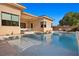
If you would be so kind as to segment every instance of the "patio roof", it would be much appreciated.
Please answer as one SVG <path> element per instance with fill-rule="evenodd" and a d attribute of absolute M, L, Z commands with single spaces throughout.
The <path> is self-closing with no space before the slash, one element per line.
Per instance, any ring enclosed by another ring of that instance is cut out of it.
<path fill-rule="evenodd" d="M 25 12 L 22 12 L 21 20 L 22 19 L 28 19 L 26 20 L 36 19 L 39 17 Z"/>

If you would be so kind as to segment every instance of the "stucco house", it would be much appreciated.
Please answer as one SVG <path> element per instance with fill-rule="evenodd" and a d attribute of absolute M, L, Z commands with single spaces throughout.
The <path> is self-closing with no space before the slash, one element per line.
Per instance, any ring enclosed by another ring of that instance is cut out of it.
<path fill-rule="evenodd" d="M 52 24 L 52 21 L 49 17 L 45 16 L 36 16 L 31 14 L 25 13 L 27 12 L 22 12 L 21 21 L 21 28 L 30 29 L 31 31 L 38 32 L 52 32 L 52 26 L 51 28 Z"/>
<path fill-rule="evenodd" d="M 0 3 L 0 36 L 3 35 L 17 35 L 21 33 L 21 29 L 27 29 L 27 31 L 30 30 L 28 31 L 39 32 L 51 32 L 52 30 L 52 26 L 51 28 L 52 21 L 49 17 L 45 16 L 37 16 L 24 12 L 21 11 L 23 10 L 27 7 L 25 7 L 17 3 Z"/>
<path fill-rule="evenodd" d="M 15 3 L 0 3 L 0 35 L 9 35 L 14 34 L 15 35 L 20 34 L 20 21 L 21 13 L 22 11 L 25 7 L 19 4 Z"/>

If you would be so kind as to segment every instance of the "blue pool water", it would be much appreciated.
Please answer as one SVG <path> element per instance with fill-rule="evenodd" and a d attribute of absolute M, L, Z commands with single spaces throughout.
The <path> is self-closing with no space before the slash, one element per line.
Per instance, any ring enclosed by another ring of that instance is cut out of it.
<path fill-rule="evenodd" d="M 41 44 L 32 46 L 22 52 L 22 55 L 37 56 L 77 56 L 78 54 L 78 46 L 75 32 L 73 33 L 66 33 L 60 32 L 62 33 L 58 32 L 60 33 L 57 32 L 56 34 L 56 32 L 52 34 L 38 34 L 26 35 L 23 37 L 29 38 L 33 40 L 36 40 L 41 42 Z"/>

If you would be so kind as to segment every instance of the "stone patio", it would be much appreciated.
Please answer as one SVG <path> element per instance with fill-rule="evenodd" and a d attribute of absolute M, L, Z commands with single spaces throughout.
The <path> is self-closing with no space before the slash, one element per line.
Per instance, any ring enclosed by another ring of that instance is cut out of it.
<path fill-rule="evenodd" d="M 1 40 L 0 41 L 0 56 L 13 56 L 17 55 L 16 49 L 11 46 L 7 41 Z"/>

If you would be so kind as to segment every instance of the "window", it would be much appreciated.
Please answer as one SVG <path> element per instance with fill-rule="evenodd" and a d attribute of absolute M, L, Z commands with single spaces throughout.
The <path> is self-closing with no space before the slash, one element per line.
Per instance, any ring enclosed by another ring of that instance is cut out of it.
<path fill-rule="evenodd" d="M 19 26 L 19 22 L 13 21 L 12 22 L 12 26 Z"/>
<path fill-rule="evenodd" d="M 12 15 L 12 25 L 15 26 L 19 26 L 19 17 L 16 15 Z"/>
<path fill-rule="evenodd" d="M 43 28 L 43 22 L 41 22 L 41 28 Z"/>
<path fill-rule="evenodd" d="M 22 23 L 20 24 L 21 28 L 26 28 L 26 23 Z"/>
<path fill-rule="evenodd" d="M 3 12 L 1 14 L 2 18 L 1 16 L 2 21 L 2 25 L 7 26 L 19 26 L 19 16 L 16 15 Z"/>
<path fill-rule="evenodd" d="M 2 25 L 11 26 L 11 21 L 6 20 L 2 20 Z"/>
<path fill-rule="evenodd" d="M 16 15 L 12 15 L 12 21 L 19 21 L 19 17 Z"/>
<path fill-rule="evenodd" d="M 31 28 L 33 28 L 33 24 L 31 22 Z"/>
<path fill-rule="evenodd" d="M 44 22 L 41 22 L 41 28 L 46 28 L 46 21 L 42 21 Z"/>
<path fill-rule="evenodd" d="M 2 20 L 11 20 L 11 15 L 7 13 L 2 13 Z"/>

